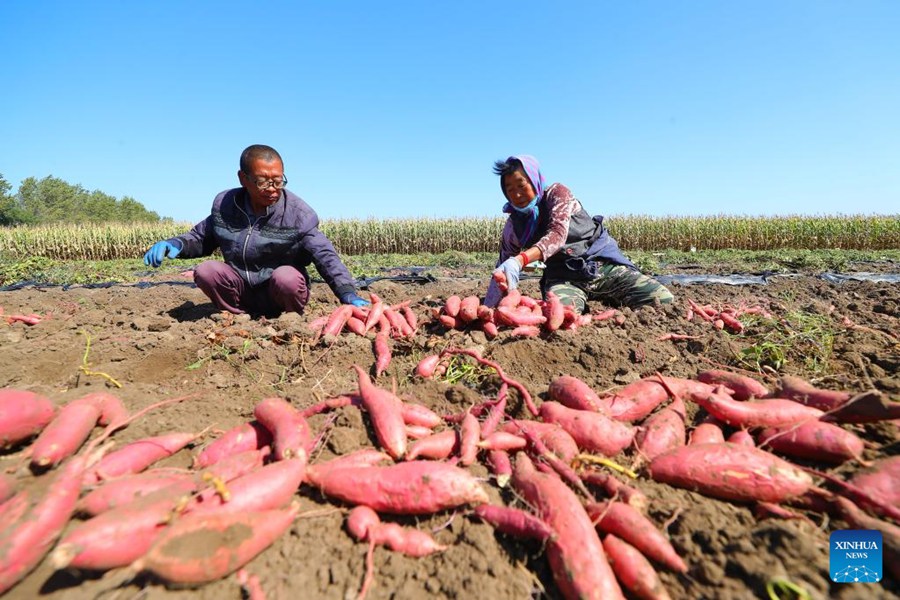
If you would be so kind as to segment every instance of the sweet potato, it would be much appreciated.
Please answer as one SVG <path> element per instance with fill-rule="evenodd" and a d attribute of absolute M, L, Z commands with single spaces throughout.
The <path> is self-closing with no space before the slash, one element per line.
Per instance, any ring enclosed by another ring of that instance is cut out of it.
<path fill-rule="evenodd" d="M 346 467 L 315 471 L 315 481 L 310 481 L 326 495 L 354 505 L 364 504 L 379 512 L 402 514 L 427 514 L 471 503 L 477 504 L 487 502 L 488 496 L 477 480 L 465 470 L 445 463 L 422 461 L 409 461 L 383 467 L 378 466 Z"/>
<path fill-rule="evenodd" d="M 542 325 L 548 320 L 542 315 L 538 315 L 531 313 L 519 312 L 509 307 L 500 305 L 495 310 L 495 318 L 503 323 L 514 327 L 525 326 L 537 326 Z"/>
<path fill-rule="evenodd" d="M 585 507 L 588 515 L 599 531 L 617 536 L 636 547 L 642 554 L 676 572 L 687 573 L 687 566 L 666 538 L 650 520 L 633 507 L 622 502 L 600 502 L 590 504 Z"/>
<path fill-rule="evenodd" d="M 312 448 L 312 444 L 308 423 L 300 412 L 286 400 L 276 397 L 261 400 L 254 408 L 254 418 L 270 432 L 272 438 L 273 454 L 276 460 L 295 458 L 301 458 L 305 461 Z"/>
<path fill-rule="evenodd" d="M 39 433 L 51 422 L 56 414 L 56 407 L 50 399 L 29 391 L 5 388 L 0 390 L 0 448 L 10 447 Z"/>
<path fill-rule="evenodd" d="M 746 401 L 740 401 L 734 400 L 726 394 L 719 392 L 708 394 L 692 393 L 689 398 L 717 419 L 731 426 L 741 428 L 774 427 L 787 427 L 805 422 L 819 419 L 823 414 L 820 410 L 797 403 L 791 400 L 781 399 L 770 399 Z"/>
<path fill-rule="evenodd" d="M 502 533 L 517 537 L 533 539 L 545 542 L 554 534 L 546 522 L 531 514 L 515 508 L 490 504 L 480 504 L 473 509 L 473 513 L 480 519 Z"/>
<path fill-rule="evenodd" d="M 253 421 L 241 424 L 225 432 L 222 436 L 205 446 L 194 459 L 193 464 L 194 468 L 205 468 L 228 456 L 252 450 L 257 450 L 272 443 L 271 433 L 259 421 Z"/>
<path fill-rule="evenodd" d="M 372 383 L 367 373 L 360 366 L 352 365 L 358 376 L 358 385 L 362 404 L 369 416 L 376 436 L 380 445 L 395 459 L 401 459 L 406 452 L 407 440 L 402 413 L 402 400 L 388 390 L 379 388 Z"/>
<path fill-rule="evenodd" d="M 94 403 L 100 410 L 100 417 L 97 423 L 101 426 L 106 426 L 111 424 L 124 422 L 129 417 L 129 412 L 118 397 L 106 392 L 91 392 L 77 401 Z"/>
<path fill-rule="evenodd" d="M 441 357 L 437 354 L 432 354 L 424 357 L 418 362 L 415 370 L 415 374 L 423 378 L 431 378 L 434 374 L 439 361 Z"/>
<path fill-rule="evenodd" d="M 720 443 L 725 441 L 723 429 L 714 423 L 701 423 L 694 428 L 690 435 L 689 444 L 712 443 Z"/>
<path fill-rule="evenodd" d="M 558 424 L 516 419 L 505 423 L 499 430 L 519 435 L 529 432 L 536 434 L 549 450 L 566 463 L 571 463 L 579 452 L 578 444 L 568 432 Z"/>
<path fill-rule="evenodd" d="M 462 300 L 460 296 L 456 295 L 451 295 L 446 299 L 444 307 L 444 314 L 451 317 L 457 317 L 461 308 L 461 304 Z"/>
<path fill-rule="evenodd" d="M 467 411 L 461 423 L 459 441 L 460 463 L 463 466 L 468 466 L 476 461 L 478 450 L 478 443 L 480 439 L 480 424 L 478 420 L 472 413 Z"/>
<path fill-rule="evenodd" d="M 92 468 L 86 472 L 83 485 L 91 485 L 101 480 L 113 478 L 140 472 L 156 462 L 174 454 L 182 449 L 197 438 L 199 434 L 186 432 L 176 432 L 142 439 L 131 443 L 105 456 Z"/>
<path fill-rule="evenodd" d="M 870 423 L 900 419 L 900 402 L 892 400 L 879 391 L 873 389 L 855 395 L 843 405 L 826 413 L 821 419 L 841 423 Z"/>
<path fill-rule="evenodd" d="M 769 395 L 769 389 L 760 382 L 750 377 L 737 373 L 716 369 L 710 369 L 702 372 L 698 374 L 697 379 L 703 383 L 712 384 L 722 384 L 734 393 L 733 395 L 736 400 L 747 400 L 751 398 L 762 398 Z"/>
<path fill-rule="evenodd" d="M 191 513 L 258 511 L 280 508 L 288 504 L 298 489 L 304 478 L 306 467 L 305 454 L 271 463 L 235 479 L 227 483 L 228 497 L 224 499 L 218 491 L 213 489 L 204 491 L 185 507 L 185 511 Z"/>
<path fill-rule="evenodd" d="M 753 447 L 757 446 L 756 445 L 753 435 L 746 430 L 740 429 L 731 434 L 728 438 L 727 441 L 731 443 Z"/>
<path fill-rule="evenodd" d="M 668 399 L 669 395 L 666 389 L 660 382 L 650 379 L 641 379 L 625 386 L 613 395 L 601 398 L 601 400 L 609 406 L 609 415 L 616 420 L 629 422 L 645 418 L 663 402 Z"/>
<path fill-rule="evenodd" d="M 780 502 L 804 494 L 812 485 L 812 479 L 808 474 L 788 462 L 760 449 L 723 442 L 717 443 L 688 445 L 668 452 L 653 459 L 649 465 L 649 473 L 654 480 L 674 486 L 697 491 L 705 495 L 726 500 Z"/>
<path fill-rule="evenodd" d="M 66 532 L 51 555 L 52 564 L 58 569 L 69 567 L 94 570 L 106 570 L 128 565 L 145 554 L 162 531 L 162 526 L 166 525 L 175 514 L 177 508 L 182 499 L 174 490 L 162 489 L 128 504 L 110 510 L 78 524 Z"/>
<path fill-rule="evenodd" d="M 598 452 L 606 456 L 614 456 L 630 445 L 635 437 L 635 430 L 631 426 L 607 417 L 603 414 L 598 412 L 568 408 L 557 402 L 549 401 L 543 403 L 540 408 L 540 416 L 544 422 L 558 425 L 564 429 L 576 443 L 578 447 L 589 452 Z"/>
<path fill-rule="evenodd" d="M 508 290 L 504 297 L 498 302 L 498 307 L 505 307 L 514 308 L 518 306 L 520 302 L 523 297 L 519 289 L 513 289 L 512 290 Z"/>
<path fill-rule="evenodd" d="M 459 436 L 455 430 L 445 430 L 417 440 L 410 444 L 405 457 L 407 461 L 422 458 L 437 460 L 442 460 L 451 456 L 459 447 Z"/>
<path fill-rule="evenodd" d="M 805 405 L 813 407 L 823 411 L 829 411 L 845 404 L 849 401 L 852 395 L 844 391 L 836 391 L 817 388 L 808 382 L 798 377 L 787 375 L 783 375 L 779 383 L 779 397 L 790 399 Z"/>
<path fill-rule="evenodd" d="M 383 545 L 394 551 L 413 557 L 421 557 L 445 550 L 446 546 L 437 543 L 429 533 L 416 529 L 401 526 L 395 523 L 386 523 L 382 522 L 376 512 L 367 506 L 357 506 L 351 510 L 347 520 L 347 527 L 352 536 L 359 541 L 369 541 L 374 544 Z"/>
<path fill-rule="evenodd" d="M 89 437 L 92 430 L 97 424 L 100 414 L 100 408 L 94 403 L 75 400 L 62 407 L 56 416 L 42 431 L 32 445 L 31 467 L 36 469 L 54 466 L 66 458 L 73 455 Z"/>
<path fill-rule="evenodd" d="M 821 421 L 810 421 L 797 426 L 777 428 L 765 428 L 758 433 L 756 440 L 759 446 L 788 456 L 839 464 L 849 460 L 861 458 L 864 447 L 863 440 L 854 434 L 835 425 Z"/>
<path fill-rule="evenodd" d="M 471 295 L 461 300 L 458 316 L 466 323 L 474 321 L 478 318 L 478 308 L 480 304 L 480 300 L 477 296 Z"/>
<path fill-rule="evenodd" d="M 588 516 L 575 494 L 558 478 L 538 472 L 528 457 L 520 452 L 516 456 L 511 482 L 514 487 L 535 510 L 539 518 L 545 522 L 553 533 L 548 540 L 545 551 L 556 583 L 565 598 L 624 599 L 623 595 L 605 555 L 602 544 Z"/>
<path fill-rule="evenodd" d="M 580 471 L 579 476 L 584 482 L 601 488 L 608 497 L 614 500 L 618 500 L 630 505 L 637 510 L 643 512 L 647 509 L 649 502 L 647 498 L 641 491 L 622 482 L 612 475 L 602 471 L 591 469 Z"/>
<path fill-rule="evenodd" d="M 337 307 L 331 314 L 322 331 L 322 335 L 327 343 L 332 343 L 335 337 L 339 335 L 347 321 L 352 315 L 353 306 L 348 304 Z"/>
<path fill-rule="evenodd" d="M 285 509 L 255 512 L 187 515 L 165 530 L 147 554 L 133 564 L 136 569 L 150 572 L 168 583 L 181 584 L 202 584 L 222 578 L 242 567 L 270 545 L 289 528 L 298 511 L 298 504 Z"/>
<path fill-rule="evenodd" d="M 883 504 L 890 506 L 900 506 L 900 455 L 877 460 L 866 470 L 856 473 L 849 482 L 858 488 L 865 489 L 869 495 L 874 497 Z M 878 514 L 882 512 L 861 498 L 856 501 L 861 507 L 867 510 L 875 510 Z"/>
<path fill-rule="evenodd" d="M 81 479 L 91 459 L 89 454 L 82 453 L 71 458 L 65 462 L 44 494 L 24 515 L 22 519 L 6 530 L 0 538 L 0 596 L 35 568 L 53 545 L 72 516 L 81 487 Z"/>
<path fill-rule="evenodd" d="M 378 378 L 386 371 L 390 363 L 392 357 L 387 334 L 379 332 L 373 341 L 373 349 L 375 357 L 375 377 Z"/>
<path fill-rule="evenodd" d="M 574 376 L 562 375 L 553 380 L 549 385 L 548 394 L 550 399 L 558 402 L 571 409 L 586 410 L 605 414 L 609 414 L 609 408 L 607 403 L 603 402 L 590 386 Z"/>
<path fill-rule="evenodd" d="M 617 578 L 624 588 L 630 592 L 636 598 L 643 600 L 668 600 L 670 597 L 656 571 L 640 551 L 630 544 L 612 534 L 607 534 L 602 541 L 604 550 Z"/>
<path fill-rule="evenodd" d="M 653 414 L 639 427 L 634 435 L 634 439 L 639 453 L 644 459 L 650 460 L 667 451 L 685 445 L 686 432 L 685 427 L 685 408 L 681 399 L 677 397 L 667 407 Z"/>
<path fill-rule="evenodd" d="M 527 440 L 523 437 L 515 434 L 502 431 L 496 431 L 483 439 L 478 445 L 481 448 L 489 451 L 494 450 L 499 450 L 508 451 L 525 449 L 527 445 Z"/>
<path fill-rule="evenodd" d="M 198 487 L 195 476 L 189 473 L 159 472 L 148 472 L 135 475 L 126 476 L 111 480 L 95 488 L 80 499 L 76 508 L 79 513 L 95 516 L 113 509 L 130 503 L 156 492 L 161 489 L 165 489 L 174 494 L 189 493 Z"/>
<path fill-rule="evenodd" d="M 508 483 L 512 473 L 512 466 L 511 461 L 507 452 L 500 450 L 492 450 L 487 452 L 487 465 L 489 469 L 494 476 L 496 480 L 498 487 L 505 488 Z"/>

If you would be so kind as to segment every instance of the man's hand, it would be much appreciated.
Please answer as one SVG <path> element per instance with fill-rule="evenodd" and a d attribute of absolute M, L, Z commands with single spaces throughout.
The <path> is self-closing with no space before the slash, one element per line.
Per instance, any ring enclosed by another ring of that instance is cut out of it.
<path fill-rule="evenodd" d="M 342 304 L 350 304 L 354 306 L 360 307 L 369 306 L 370 302 L 362 298 L 353 292 L 348 292 L 340 295 L 340 300 Z"/>
<path fill-rule="evenodd" d="M 497 282 L 501 290 L 505 292 L 517 288 L 522 268 L 523 267 L 516 256 L 509 258 L 496 268 L 492 275 L 494 280 Z"/>
<path fill-rule="evenodd" d="M 174 245 L 166 241 L 161 241 L 154 244 L 144 255 L 144 263 L 149 266 L 158 267 L 162 264 L 163 260 L 167 255 L 170 258 L 176 258 L 181 250 Z"/>

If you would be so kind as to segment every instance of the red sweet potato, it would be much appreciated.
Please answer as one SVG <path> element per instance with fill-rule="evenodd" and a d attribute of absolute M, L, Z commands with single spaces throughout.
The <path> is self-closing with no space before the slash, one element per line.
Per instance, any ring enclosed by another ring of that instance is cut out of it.
<path fill-rule="evenodd" d="M 97 423 L 101 426 L 106 426 L 111 424 L 124 422 L 128 418 L 129 413 L 122 402 L 118 397 L 106 392 L 92 392 L 79 399 L 79 401 L 86 402 L 90 402 L 96 404 L 100 410 L 100 417 Z"/>
<path fill-rule="evenodd" d="M 45 397 L 28 391 L 5 388 L 0 390 L 0 448 L 10 447 L 39 433 L 52 421 L 56 414 L 56 408 L 52 401 Z"/>
<path fill-rule="evenodd" d="M 471 295 L 462 299 L 460 305 L 458 316 L 466 323 L 474 321 L 478 318 L 478 308 L 480 304 L 480 300 L 477 296 Z"/>
<path fill-rule="evenodd" d="M 31 464 L 32 468 L 39 468 L 52 467 L 75 453 L 88 438 L 92 430 L 97 424 L 100 414 L 100 408 L 94 403 L 75 400 L 62 407 L 56 416 L 42 431 L 32 445 L 32 453 Z"/>
<path fill-rule="evenodd" d="M 836 464 L 861 457 L 864 449 L 864 441 L 854 434 L 835 425 L 821 421 L 810 421 L 797 426 L 778 428 L 765 428 L 758 433 L 756 440 L 759 446 L 787 456 L 821 461 Z"/>
<path fill-rule="evenodd" d="M 226 500 L 216 489 L 206 490 L 185 507 L 185 511 L 192 513 L 257 511 L 280 508 L 288 504 L 298 489 L 304 478 L 306 467 L 305 454 L 292 458 L 286 459 L 271 463 L 235 479 L 227 484 L 228 496 Z"/>
<path fill-rule="evenodd" d="M 353 306 L 348 304 L 337 307 L 331 314 L 322 331 L 323 336 L 327 342 L 331 343 L 335 337 L 339 335 L 347 321 L 352 315 Z"/>
<path fill-rule="evenodd" d="M 451 317 L 457 317 L 461 308 L 461 304 L 462 300 L 460 296 L 456 295 L 451 295 L 446 299 L 444 307 L 444 314 Z"/>
<path fill-rule="evenodd" d="M 388 390 L 379 388 L 372 383 L 367 373 L 359 366 L 353 365 L 358 377 L 359 391 L 363 406 L 369 415 L 375 433 L 380 445 L 395 459 L 401 459 L 406 452 L 407 440 L 402 413 L 402 402 L 398 397 Z"/>
<path fill-rule="evenodd" d="M 568 408 L 557 402 L 549 401 L 543 403 L 540 408 L 540 414 L 543 421 L 561 426 L 572 438 L 576 443 L 578 447 L 589 452 L 597 452 L 607 456 L 614 456 L 630 445 L 635 437 L 635 430 L 631 426 L 607 417 L 603 414 L 598 412 Z"/>
<path fill-rule="evenodd" d="M 546 317 L 529 312 L 520 312 L 506 306 L 500 305 L 495 310 L 495 318 L 503 323 L 514 327 L 525 326 L 537 326 L 542 325 L 547 321 Z"/>
<path fill-rule="evenodd" d="M 500 450 L 492 450 L 487 452 L 487 465 L 490 471 L 495 477 L 498 487 L 505 488 L 508 483 L 512 473 L 512 466 L 511 461 L 507 452 Z"/>
<path fill-rule="evenodd" d="M 95 570 L 106 570 L 128 565 L 145 554 L 166 525 L 174 515 L 179 504 L 183 501 L 180 494 L 164 488 L 128 504 L 112 509 L 79 524 L 67 531 L 51 555 L 53 565 L 58 569 L 68 567 Z"/>
<path fill-rule="evenodd" d="M 650 379 L 641 379 L 625 386 L 613 395 L 601 398 L 601 401 L 609 406 L 609 415 L 616 420 L 629 422 L 645 418 L 670 396 L 664 386 L 658 381 Z"/>
<path fill-rule="evenodd" d="M 622 502 L 600 502 L 589 504 L 586 508 L 588 515 L 599 531 L 617 536 L 634 546 L 644 555 L 674 571 L 683 573 L 687 572 L 687 566 L 666 538 L 650 520 L 633 507 Z"/>
<path fill-rule="evenodd" d="M 640 551 L 630 544 L 613 535 L 609 534 L 603 538 L 603 546 L 609 561 L 620 583 L 627 590 L 636 598 L 643 600 L 668 600 L 670 597 L 656 571 Z"/>
<path fill-rule="evenodd" d="M 848 392 L 821 389 L 796 376 L 784 375 L 780 380 L 779 397 L 786 398 L 823 411 L 828 411 L 839 407 L 847 403 L 853 395 Z"/>
<path fill-rule="evenodd" d="M 395 523 L 386 523 L 382 522 L 376 512 L 367 506 L 357 506 L 351 510 L 347 520 L 347 527 L 352 536 L 359 541 L 369 541 L 378 545 L 383 545 L 394 551 L 413 557 L 421 557 L 445 550 L 446 546 L 438 544 L 429 533 L 416 529 L 401 526 Z"/>
<path fill-rule="evenodd" d="M 473 509 L 473 513 L 480 519 L 494 527 L 497 531 L 517 537 L 533 539 L 544 542 L 550 539 L 553 533 L 547 523 L 535 516 L 522 510 L 510 507 L 490 504 L 480 504 Z"/>
<path fill-rule="evenodd" d="M 577 496 L 558 478 L 538 472 L 526 454 L 520 452 L 516 456 L 511 482 L 514 487 L 534 509 L 540 519 L 546 523 L 552 532 L 545 549 L 554 579 L 563 596 L 569 598 L 624 599 L 623 595 L 605 555 L 602 544 Z"/>
<path fill-rule="evenodd" d="M 289 528 L 298 511 L 298 504 L 286 509 L 254 512 L 187 515 L 165 530 L 147 554 L 133 564 L 136 569 L 148 571 L 167 582 L 178 584 L 202 584 L 222 578 L 242 567 L 270 545 Z"/>
<path fill-rule="evenodd" d="M 364 504 L 379 512 L 402 514 L 427 514 L 471 503 L 477 504 L 487 502 L 488 496 L 477 480 L 465 470 L 445 463 L 425 461 L 409 461 L 383 467 L 378 466 L 344 467 L 316 472 L 314 484 L 326 495 L 351 504 Z"/>
<path fill-rule="evenodd" d="M 579 476 L 584 482 L 601 488 L 608 497 L 614 500 L 618 500 L 630 505 L 637 510 L 643 512 L 647 509 L 649 502 L 647 498 L 641 491 L 622 482 L 612 475 L 598 470 L 590 469 L 579 472 Z"/>
<path fill-rule="evenodd" d="M 482 330 L 487 338 L 488 339 L 492 339 L 496 338 L 499 334 L 499 329 L 495 323 L 486 321 L 482 323 Z"/>
<path fill-rule="evenodd" d="M 376 359 L 375 362 L 375 377 L 378 378 L 386 371 L 390 363 L 392 357 L 390 347 L 388 343 L 388 336 L 380 331 L 375 337 L 373 344 L 373 348 Z"/>
<path fill-rule="evenodd" d="M 513 289 L 507 291 L 504 297 L 498 302 L 498 307 L 505 307 L 514 308 L 518 306 L 520 302 L 523 297 L 519 289 Z"/>
<path fill-rule="evenodd" d="M 700 406 L 717 419 L 733 427 L 746 428 L 769 427 L 786 427 L 813 420 L 819 419 L 824 414 L 820 410 L 797 403 L 791 400 L 781 399 L 770 399 L 746 401 L 740 401 L 734 400 L 726 394 L 720 392 L 709 394 L 691 394 L 690 399 Z"/>
<path fill-rule="evenodd" d="M 225 432 L 222 436 L 205 446 L 194 459 L 193 464 L 194 468 L 205 468 L 228 456 L 252 450 L 260 449 L 271 444 L 272 440 L 271 434 L 259 421 L 253 421 L 241 424 Z"/>
<path fill-rule="evenodd" d="M 677 397 L 667 407 L 651 415 L 638 429 L 634 436 L 637 448 L 641 456 L 648 460 L 652 459 L 665 452 L 685 445 L 686 432 L 685 427 L 685 408 L 681 399 Z"/>
<path fill-rule="evenodd" d="M 300 412 L 286 400 L 276 397 L 261 400 L 254 408 L 254 415 L 257 421 L 265 427 L 270 433 L 272 438 L 273 454 L 276 460 L 295 458 L 300 458 L 305 461 L 312 448 L 312 444 L 308 423 Z"/>
<path fill-rule="evenodd" d="M 372 448 L 364 448 L 328 461 L 307 465 L 306 474 L 306 481 L 319 488 L 323 480 L 333 472 L 342 469 L 375 466 L 392 458 L 386 453 Z"/>
<path fill-rule="evenodd" d="M 760 449 L 726 443 L 719 443 L 688 445 L 668 452 L 655 458 L 649 465 L 649 473 L 654 480 L 678 487 L 697 491 L 705 495 L 728 500 L 778 502 L 802 495 L 812 486 L 812 479 L 808 474 L 788 462 Z"/>
<path fill-rule="evenodd" d="M 717 369 L 710 369 L 702 372 L 698 374 L 697 379 L 703 383 L 712 384 L 722 384 L 732 391 L 733 395 L 736 400 L 747 400 L 753 397 L 758 398 L 762 398 L 769 395 L 769 391 L 767 387 L 760 382 L 750 377 L 736 373 Z"/>
<path fill-rule="evenodd" d="M 740 429 L 731 434 L 728 438 L 727 441 L 734 444 L 750 446 L 755 448 L 756 444 L 753 435 L 746 430 Z"/>
<path fill-rule="evenodd" d="M 509 433 L 520 435 L 530 432 L 536 435 L 546 447 L 564 462 L 570 464 L 579 453 L 578 445 L 571 435 L 560 425 L 553 423 L 546 423 L 528 420 L 517 420 L 506 422 L 499 430 Z"/>
<path fill-rule="evenodd" d="M 24 515 L 22 519 L 6 530 L 0 538 L 0 595 L 3 594 L 37 566 L 55 542 L 73 514 L 81 487 L 81 479 L 91 459 L 90 455 L 84 454 L 74 456 L 66 461 L 42 497 Z"/>
<path fill-rule="evenodd" d="M 694 428 L 690 435 L 689 444 L 712 443 L 720 443 L 725 441 L 722 428 L 714 423 L 705 422 L 698 425 Z"/>
<path fill-rule="evenodd" d="M 423 378 L 431 378 L 434 374 L 436 368 L 440 359 L 440 355 L 436 354 L 432 354 L 424 357 L 417 364 L 415 371 L 417 375 Z"/>
<path fill-rule="evenodd" d="M 463 466 L 468 466 L 476 461 L 478 450 L 478 443 L 480 439 L 480 424 L 478 420 L 472 413 L 467 411 L 461 423 L 459 441 L 460 463 Z"/>
<path fill-rule="evenodd" d="M 859 488 L 864 489 L 883 504 L 890 506 L 900 506 L 900 454 L 874 462 L 869 468 L 854 475 L 850 483 Z M 874 510 L 879 514 L 882 513 L 861 498 L 856 502 L 866 510 Z"/>
<path fill-rule="evenodd" d="M 499 450 L 508 451 L 525 449 L 527 445 L 527 440 L 521 436 L 503 431 L 496 431 L 483 439 L 478 445 L 481 448 L 489 451 L 494 450 Z"/>
<path fill-rule="evenodd" d="M 361 336 L 365 336 L 366 334 L 365 322 L 354 316 L 352 316 L 345 322 L 345 328 L 351 332 Z"/>
<path fill-rule="evenodd" d="M 406 456 L 406 460 L 413 460 L 419 458 L 438 460 L 442 460 L 450 457 L 459 446 L 459 438 L 456 430 L 445 430 L 417 440 L 410 444 Z"/>
<path fill-rule="evenodd" d="M 549 331 L 554 331 L 562 327 L 565 316 L 565 312 L 562 304 L 558 296 L 552 292 L 547 292 L 546 296 L 547 298 L 544 308 L 544 315 L 547 319 L 546 326 Z"/>
<path fill-rule="evenodd" d="M 610 414 L 608 404 L 601 400 L 589 385 L 574 376 L 562 375 L 553 380 L 549 385 L 548 394 L 550 399 L 558 402 L 569 408 Z"/>
<path fill-rule="evenodd" d="M 416 425 L 424 427 L 433 428 L 441 425 L 443 421 L 440 416 L 430 409 L 420 404 L 413 402 L 402 402 L 401 407 L 402 418 L 405 424 L 410 425 Z"/>
<path fill-rule="evenodd" d="M 7 529 L 20 520 L 32 504 L 32 496 L 29 490 L 22 490 L 10 497 L 0 505 L 0 546 L 2 546 L 2 538 Z"/>
<path fill-rule="evenodd" d="M 105 456 L 92 468 L 86 472 L 83 485 L 92 485 L 103 479 L 110 479 L 140 472 L 156 462 L 174 454 L 199 437 L 197 433 L 177 432 L 142 439 L 131 443 Z"/>
<path fill-rule="evenodd" d="M 368 312 L 365 322 L 365 331 L 366 333 L 376 327 L 381 320 L 386 306 L 385 304 L 377 294 L 370 292 L 371 305 Z"/>
<path fill-rule="evenodd" d="M 900 419 L 900 402 L 891 399 L 881 392 L 873 389 L 855 395 L 843 405 L 830 411 L 821 418 L 825 420 L 841 423 L 870 423 Z"/>
<path fill-rule="evenodd" d="M 95 488 L 80 499 L 76 508 L 79 513 L 95 516 L 113 509 L 133 502 L 163 489 L 177 495 L 189 493 L 197 488 L 197 482 L 195 476 L 189 473 L 177 473 L 169 471 L 164 473 L 150 472 L 113 479 Z"/>

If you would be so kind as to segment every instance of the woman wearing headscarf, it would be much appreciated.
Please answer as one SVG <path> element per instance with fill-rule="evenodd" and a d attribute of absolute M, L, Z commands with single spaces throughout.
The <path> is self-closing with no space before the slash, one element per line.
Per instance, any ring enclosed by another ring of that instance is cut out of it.
<path fill-rule="evenodd" d="M 603 216 L 590 216 L 567 187 L 557 182 L 546 187 L 538 161 L 531 155 L 516 155 L 494 163 L 494 173 L 500 176 L 501 189 L 507 201 L 502 210 L 509 215 L 502 233 L 499 258 L 485 297 L 485 305 L 495 307 L 504 293 L 517 287 L 522 269 L 530 263 L 541 261 L 545 265 L 540 283 L 542 295 L 552 292 L 565 304 L 572 305 L 579 313 L 584 312 L 588 300 L 598 300 L 607 305 L 636 307 L 657 302 L 664 304 L 675 300 L 670 291 L 656 280 L 643 274 L 622 252 L 603 224 Z"/>

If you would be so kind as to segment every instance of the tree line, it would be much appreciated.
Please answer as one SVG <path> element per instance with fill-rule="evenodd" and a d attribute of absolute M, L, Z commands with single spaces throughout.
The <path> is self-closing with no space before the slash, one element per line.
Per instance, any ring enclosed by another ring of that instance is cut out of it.
<path fill-rule="evenodd" d="M 16 193 L 12 193 L 12 186 L 0 173 L 0 226 L 53 224 L 61 222 L 72 223 L 129 222 L 158 222 L 172 219 L 162 219 L 156 212 L 147 210 L 141 203 L 128 195 L 119 199 L 97 190 L 89 191 L 77 184 L 73 185 L 51 175 L 40 179 L 30 177 L 23 180 Z"/>

